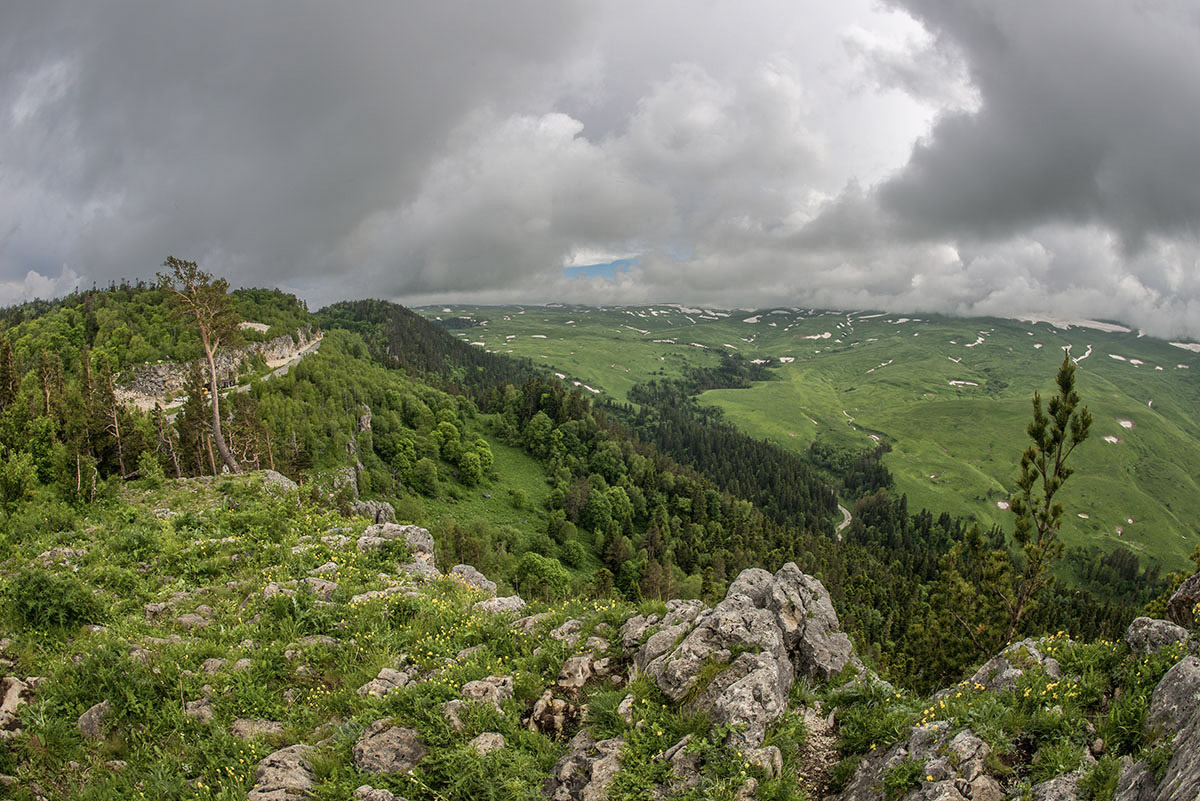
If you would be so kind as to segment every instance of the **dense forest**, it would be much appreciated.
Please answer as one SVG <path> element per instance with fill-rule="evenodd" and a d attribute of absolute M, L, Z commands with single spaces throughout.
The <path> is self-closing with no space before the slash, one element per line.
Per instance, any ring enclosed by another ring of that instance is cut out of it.
<path fill-rule="evenodd" d="M 702 390 L 770 379 L 770 369 L 734 358 L 675 380 L 650 380 L 630 392 L 631 403 L 601 406 L 528 363 L 474 348 L 405 308 L 382 301 L 347 301 L 312 314 L 295 297 L 271 290 L 235 290 L 227 300 L 239 318 L 266 324 L 269 331 L 244 330 L 245 340 L 318 327 L 326 332 L 319 351 L 276 379 L 249 382 L 220 402 L 221 430 L 239 466 L 271 468 L 346 502 L 357 495 L 391 502 L 400 517 L 425 524 L 426 505 L 454 504 L 501 487 L 493 450 L 515 446 L 538 464 L 546 486 L 545 501 L 523 528 L 495 525 L 477 517 L 440 516 L 434 529 L 447 560 L 468 562 L 514 587 L 552 595 L 620 596 L 628 599 L 717 598 L 741 568 L 795 562 L 825 583 L 861 653 L 894 681 L 923 690 L 943 684 L 1002 644 L 978 598 L 987 582 L 1019 575 L 1024 562 L 1008 535 L 928 510 L 909 511 L 905 496 L 896 497 L 879 450 L 853 453 L 822 445 L 801 456 L 747 436 L 694 398 Z M 146 413 L 117 402 L 116 389 L 135 364 L 163 359 L 187 362 L 201 356 L 196 332 L 173 321 L 170 295 L 159 287 L 124 284 L 0 310 L 0 488 L 8 542 L 50 514 L 68 522 L 81 505 L 106 502 L 123 482 L 220 473 L 203 371 L 194 368 L 183 404 L 173 415 L 160 407 Z M 1130 552 L 1074 549 L 1055 565 L 1062 578 L 1038 594 L 1020 632 L 1069 630 L 1082 637 L 1115 636 L 1168 582 Z M 838 498 L 853 506 L 853 523 L 835 535 Z M 512 490 L 518 508 L 525 492 Z"/>

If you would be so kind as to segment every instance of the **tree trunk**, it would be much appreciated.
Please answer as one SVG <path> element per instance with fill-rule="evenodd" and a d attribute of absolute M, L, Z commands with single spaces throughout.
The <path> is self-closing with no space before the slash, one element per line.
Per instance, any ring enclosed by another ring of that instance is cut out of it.
<path fill-rule="evenodd" d="M 207 359 L 209 366 L 211 399 L 213 419 L 212 424 L 212 431 L 218 453 L 226 467 L 233 473 L 240 473 L 241 469 L 237 462 L 232 455 L 222 435 L 220 419 L 218 385 L 213 350 L 208 343 L 204 342 Z"/>

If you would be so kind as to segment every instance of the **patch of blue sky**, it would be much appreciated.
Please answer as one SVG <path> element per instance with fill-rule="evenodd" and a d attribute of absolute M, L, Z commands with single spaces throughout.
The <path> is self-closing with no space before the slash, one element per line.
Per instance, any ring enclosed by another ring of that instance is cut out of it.
<path fill-rule="evenodd" d="M 597 278 L 614 279 L 618 272 L 627 272 L 632 268 L 640 266 L 638 257 L 613 260 L 609 262 L 587 265 L 578 265 L 563 267 L 563 273 L 565 277 L 573 279 L 588 278 Z"/>

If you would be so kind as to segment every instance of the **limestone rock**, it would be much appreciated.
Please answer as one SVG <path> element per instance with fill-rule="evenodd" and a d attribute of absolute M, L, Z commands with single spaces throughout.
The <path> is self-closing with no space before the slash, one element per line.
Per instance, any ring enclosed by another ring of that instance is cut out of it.
<path fill-rule="evenodd" d="M 558 627 L 550 631 L 550 636 L 556 640 L 566 642 L 569 646 L 574 646 L 578 641 L 583 625 L 582 621 L 575 619 L 569 619 Z"/>
<path fill-rule="evenodd" d="M 1135 653 L 1139 655 L 1156 653 L 1167 646 L 1182 643 L 1187 647 L 1191 639 L 1190 633 L 1182 627 L 1168 621 L 1139 616 L 1131 622 L 1125 634 L 1125 641 Z"/>
<path fill-rule="evenodd" d="M 1032 788 L 1032 796 L 1035 801 L 1079 801 L 1080 797 L 1078 782 L 1078 777 L 1071 775 L 1060 776 L 1037 785 Z"/>
<path fill-rule="evenodd" d="M 453 730 L 457 732 L 462 732 L 465 727 L 462 717 L 466 710 L 466 703 L 459 699 L 452 699 L 443 703 L 441 707 L 442 713 Z"/>
<path fill-rule="evenodd" d="M 460 564 L 451 569 L 451 575 L 457 578 L 469 586 L 479 591 L 489 598 L 497 597 L 497 584 L 491 581 L 473 566 L 464 564 Z"/>
<path fill-rule="evenodd" d="M 555 698 L 551 690 L 546 690 L 535 703 L 527 724 L 531 731 L 539 732 L 554 739 L 561 739 L 569 729 L 576 725 L 582 716 L 580 707 L 560 698 Z"/>
<path fill-rule="evenodd" d="M 436 567 L 433 539 L 427 530 L 414 525 L 401 525 L 390 523 L 379 523 L 369 526 L 358 539 L 357 548 L 360 553 L 376 550 L 388 541 L 403 540 L 407 545 L 414 559 L 423 561 Z"/>
<path fill-rule="evenodd" d="M 1173 594 L 1167 605 L 1167 615 L 1169 620 L 1185 628 L 1194 628 L 1198 622 L 1195 616 L 1195 610 L 1200 601 L 1200 571 L 1184 581 L 1177 591 Z"/>
<path fill-rule="evenodd" d="M 362 785 L 355 789 L 354 801 L 408 801 L 404 798 L 396 795 L 387 790 L 374 788 L 368 785 Z"/>
<path fill-rule="evenodd" d="M 513 676 L 489 676 L 483 679 L 468 682 L 461 687 L 461 694 L 465 699 L 482 703 L 491 703 L 497 711 L 501 711 L 501 702 L 513 698 Z"/>
<path fill-rule="evenodd" d="M 774 574 L 755 568 L 743 571 L 731 584 L 725 598 L 712 609 L 702 609 L 698 603 L 672 602 L 662 620 L 632 618 L 621 629 L 622 648 L 645 638 L 634 657 L 635 667 L 645 672 L 664 694 L 676 701 L 694 695 L 693 706 L 708 713 L 716 723 L 732 724 L 739 745 L 748 748 L 760 746 L 767 726 L 783 713 L 795 677 L 827 678 L 840 670 L 854 658 L 849 640 L 841 630 L 824 586 L 815 578 L 805 575 L 791 562 Z M 702 678 L 709 680 L 705 686 L 697 686 Z M 662 627 L 646 636 L 656 624 Z"/>
<path fill-rule="evenodd" d="M 558 686 L 566 690 L 580 690 L 593 675 L 593 658 L 589 653 L 568 658 L 561 669 L 557 682 Z"/>
<path fill-rule="evenodd" d="M 605 801 L 608 787 L 620 767 L 619 755 L 624 745 L 624 739 L 616 738 L 595 742 L 583 731 L 571 741 L 571 751 L 555 765 L 543 786 L 543 794 L 552 801 Z"/>
<path fill-rule="evenodd" d="M 297 488 L 296 482 L 276 471 L 268 469 L 258 471 L 258 475 L 264 488 L 269 489 L 282 494 Z"/>
<path fill-rule="evenodd" d="M 232 734 L 242 740 L 249 740 L 259 737 L 283 735 L 284 731 L 282 724 L 278 722 L 261 719 L 252 719 L 240 718 L 235 720 L 231 726 Z"/>
<path fill-rule="evenodd" d="M 311 797 L 313 783 L 308 761 L 312 748 L 305 745 L 294 745 L 273 752 L 259 762 L 255 774 L 255 782 L 248 794 L 247 801 L 297 801 Z"/>
<path fill-rule="evenodd" d="M 107 718 L 111 712 L 111 704 L 106 700 L 92 706 L 77 719 L 77 726 L 85 739 L 98 740 L 104 737 L 103 729 Z"/>
<path fill-rule="evenodd" d="M 517 619 L 511 625 L 512 628 L 528 635 L 534 634 L 540 626 L 550 619 L 550 614 L 546 612 L 542 612 Z"/>
<path fill-rule="evenodd" d="M 991 659 L 978 669 L 965 683 L 972 685 L 982 685 L 987 692 L 1000 692 L 1015 687 L 1017 679 L 1022 676 L 1025 670 L 1036 665 L 1042 665 L 1046 660 L 1037 642 L 1030 638 L 1007 646 L 1001 653 Z M 949 690 L 942 692 L 953 692 Z"/>
<path fill-rule="evenodd" d="M 511 596 L 491 598 L 475 603 L 472 609 L 491 614 L 511 614 L 523 610 L 526 606 L 525 602 L 520 596 L 515 595 Z"/>
<path fill-rule="evenodd" d="M 394 509 L 390 503 L 385 501 L 373 501 L 360 500 L 352 503 L 350 507 L 352 514 L 370 519 L 376 524 L 391 523 L 395 521 L 395 514 Z"/>
<path fill-rule="evenodd" d="M 315 577 L 307 577 L 303 580 L 303 584 L 307 585 L 315 597 L 323 601 L 331 601 L 338 587 L 336 583 L 331 581 Z"/>
<path fill-rule="evenodd" d="M 481 756 L 485 755 L 490 752 L 502 749 L 506 747 L 506 741 L 503 735 L 493 732 L 487 732 L 479 735 L 471 740 L 467 745 L 472 748 Z"/>
<path fill-rule="evenodd" d="M 767 588 L 768 598 L 765 605 L 776 614 L 779 626 L 783 632 L 785 646 L 793 656 L 797 674 L 804 677 L 825 680 L 841 670 L 849 660 L 853 649 L 847 635 L 842 632 L 828 593 L 820 581 L 801 572 L 794 563 L 788 563 L 779 570 Z"/>
<path fill-rule="evenodd" d="M 412 677 L 410 672 L 385 667 L 381 669 L 375 678 L 358 688 L 356 692 L 361 697 L 382 697 L 411 683 Z"/>
<path fill-rule="evenodd" d="M 199 721 L 202 723 L 208 723 L 213 720 L 214 714 L 209 699 L 205 698 L 201 698 L 193 701 L 186 702 L 184 706 L 184 712 L 185 716 Z"/>
<path fill-rule="evenodd" d="M 428 752 L 418 732 L 410 728 L 391 726 L 385 718 L 371 724 L 356 743 L 353 749 L 353 761 L 360 770 L 373 774 L 398 773 L 406 771 L 415 766 Z"/>
<path fill-rule="evenodd" d="M 32 689 L 29 684 L 12 675 L 0 680 L 0 694 L 2 698 L 0 702 L 0 739 L 19 734 L 21 730 L 17 726 L 17 716 L 19 709 L 29 703 L 32 697 Z"/>

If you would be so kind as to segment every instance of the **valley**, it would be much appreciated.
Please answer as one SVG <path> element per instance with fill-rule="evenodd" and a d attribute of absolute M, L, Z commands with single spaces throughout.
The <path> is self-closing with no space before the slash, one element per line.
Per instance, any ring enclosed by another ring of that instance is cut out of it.
<path fill-rule="evenodd" d="M 886 442 L 884 462 L 913 510 L 924 508 L 1008 527 L 1011 517 L 1004 506 L 1014 483 L 1032 393 L 1049 394 L 1049 382 L 1066 348 L 1077 363 L 1081 395 L 1096 417 L 1092 437 L 1078 453 L 1077 473 L 1061 498 L 1069 513 L 1062 529 L 1066 542 L 1109 550 L 1120 546 L 1173 569 L 1182 565 L 1200 540 L 1200 484 L 1200 355 L 1193 349 L 1146 337 L 1117 324 L 1093 321 L 1032 321 L 790 309 L 727 312 L 668 305 L 622 308 L 431 306 L 418 310 L 466 342 L 502 354 L 527 357 L 599 399 L 622 403 L 634 385 L 649 378 L 682 376 L 691 366 L 715 366 L 726 353 L 750 360 L 768 360 L 776 380 L 756 383 L 751 389 L 713 389 L 700 397 L 748 434 L 802 454 L 814 440 L 864 451 Z"/>

